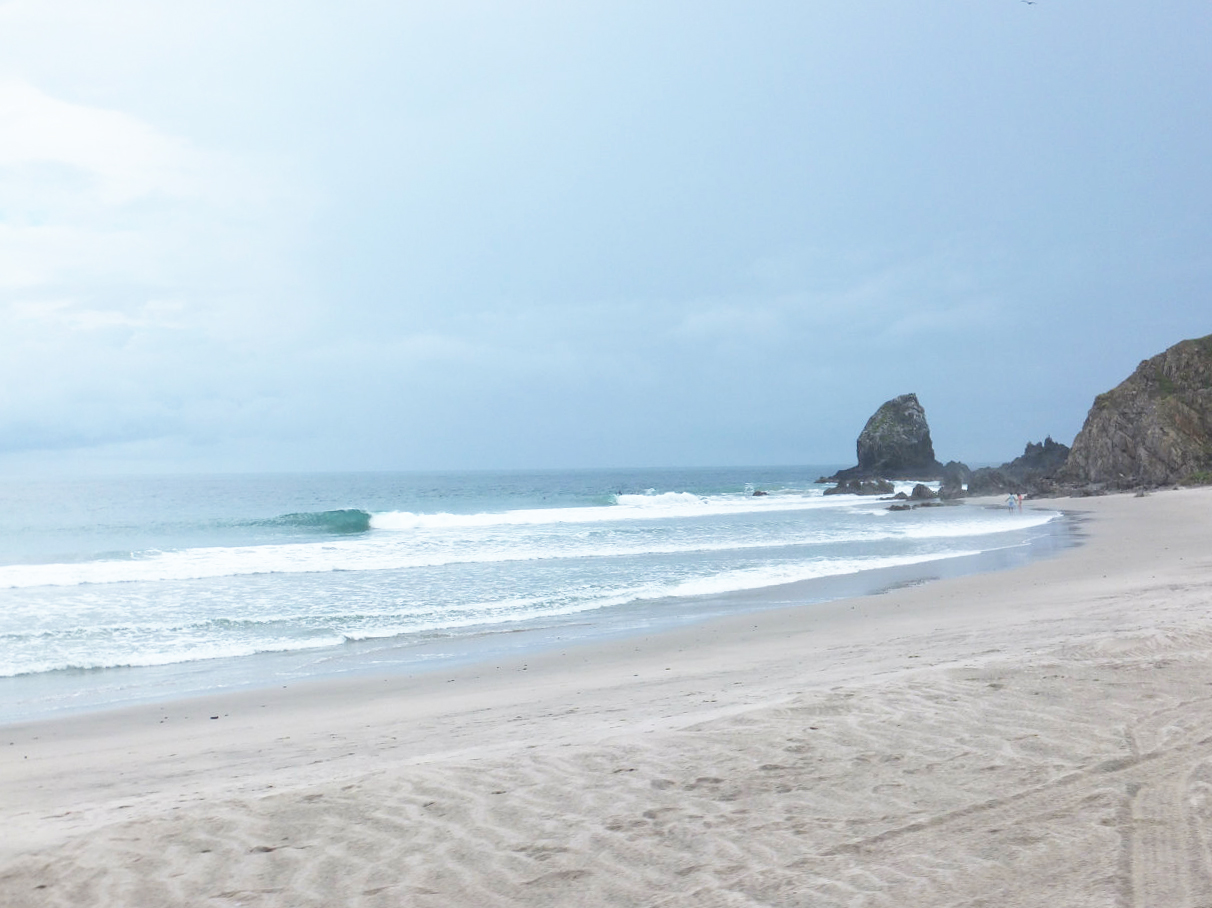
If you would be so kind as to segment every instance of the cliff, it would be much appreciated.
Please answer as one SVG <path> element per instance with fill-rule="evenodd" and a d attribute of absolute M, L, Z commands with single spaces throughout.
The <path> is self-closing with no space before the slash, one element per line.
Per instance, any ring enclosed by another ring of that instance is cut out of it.
<path fill-rule="evenodd" d="M 1212 465 L 1212 335 L 1182 342 L 1141 363 L 1131 376 L 1115 388 L 1097 397 L 1074 443 L 1060 478 L 1072 483 L 1098 483 L 1117 489 L 1195 481 L 1208 481 Z"/>

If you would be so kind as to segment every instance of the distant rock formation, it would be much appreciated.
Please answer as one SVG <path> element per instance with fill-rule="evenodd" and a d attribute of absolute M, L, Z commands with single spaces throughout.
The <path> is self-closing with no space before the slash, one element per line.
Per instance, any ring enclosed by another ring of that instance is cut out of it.
<path fill-rule="evenodd" d="M 975 496 L 1018 492 L 1035 495 L 1048 494 L 1056 491 L 1057 477 L 1066 463 L 1071 450 L 1067 446 L 1056 442 L 1049 436 L 1041 443 L 1027 443 L 1023 454 L 1013 460 L 995 468 L 981 468 L 973 471 L 968 480 L 968 494 Z"/>
<path fill-rule="evenodd" d="M 1032 476 L 1052 476 L 1065 464 L 1070 453 L 1070 447 L 1055 441 L 1048 435 L 1042 443 L 1027 443 L 1023 455 L 1004 465 L 1003 469 L 1012 475 L 1028 478 Z"/>
<path fill-rule="evenodd" d="M 1101 494 L 1106 491 L 1176 484 L 1212 484 L 1212 336 L 1183 341 L 1141 364 L 1122 384 L 1097 397 L 1071 449 L 1047 436 L 1042 443 L 1027 443 L 1022 455 L 998 467 L 973 470 L 954 460 L 944 466 L 936 460 L 924 411 L 915 394 L 905 394 L 884 403 L 867 422 L 857 440 L 858 465 L 817 481 L 838 483 L 826 493 L 883 494 L 891 490 L 886 480 L 941 480 L 937 498 L 923 499 L 924 488 L 910 496 L 899 493 L 893 510 L 936 505 L 961 497 L 1018 493 L 1034 497 Z"/>
<path fill-rule="evenodd" d="M 885 402 L 869 419 L 859 436 L 856 445 L 858 466 L 837 472 L 828 482 L 872 478 L 932 480 L 941 477 L 943 466 L 936 459 L 924 411 L 915 394 L 909 393 Z"/>
<path fill-rule="evenodd" d="M 1098 483 L 1110 489 L 1156 486 L 1182 482 L 1212 482 L 1212 335 L 1183 341 L 1152 358 L 1141 362 L 1132 375 L 1114 389 L 1097 397 L 1074 443 L 1060 478 L 1069 483 Z"/>
<path fill-rule="evenodd" d="M 949 461 L 943 468 L 938 497 L 945 500 L 951 500 L 961 498 L 966 495 L 965 486 L 969 481 L 972 472 L 963 462 Z"/>
<path fill-rule="evenodd" d="M 882 495 L 894 493 L 895 487 L 891 482 L 881 479 L 869 480 L 851 479 L 849 480 L 840 480 L 834 488 L 825 490 L 824 495 L 839 494 Z"/>
<path fill-rule="evenodd" d="M 974 470 L 967 487 L 967 494 L 974 497 L 998 494 L 1003 494 L 1014 491 L 1020 491 L 1019 484 L 1012 480 L 999 468 L 991 468 L 987 467 Z"/>

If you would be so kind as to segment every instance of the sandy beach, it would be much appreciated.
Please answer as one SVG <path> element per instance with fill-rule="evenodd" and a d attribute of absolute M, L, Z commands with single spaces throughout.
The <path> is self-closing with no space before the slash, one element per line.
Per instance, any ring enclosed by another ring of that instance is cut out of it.
<path fill-rule="evenodd" d="M 786 607 L 439 674 L 345 679 L 78 715 L 0 728 L 0 904 L 7 906 L 717 906 L 1192 906 L 1212 904 L 1212 488 L 1046 502 L 1080 516 L 1085 540 L 1070 552 L 1014 570 L 945 580 L 797 610 L 794 586 L 771 591 Z"/>

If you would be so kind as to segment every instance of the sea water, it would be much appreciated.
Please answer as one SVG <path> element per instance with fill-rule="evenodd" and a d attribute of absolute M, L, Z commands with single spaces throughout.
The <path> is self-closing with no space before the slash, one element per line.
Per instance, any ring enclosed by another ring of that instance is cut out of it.
<path fill-rule="evenodd" d="M 842 589 L 828 578 L 879 578 L 917 567 L 916 576 L 934 576 L 944 563 L 966 563 L 983 553 L 1028 553 L 1056 535 L 1057 511 L 963 505 L 892 512 L 886 500 L 830 494 L 814 480 L 834 467 L 818 467 L 297 475 L 173 476 L 0 483 L 0 721 L 247 684 L 366 670 L 414 670 L 486 652 L 644 628 L 760 605 L 760 596 L 735 595 L 798 582 L 805 607 Z"/>

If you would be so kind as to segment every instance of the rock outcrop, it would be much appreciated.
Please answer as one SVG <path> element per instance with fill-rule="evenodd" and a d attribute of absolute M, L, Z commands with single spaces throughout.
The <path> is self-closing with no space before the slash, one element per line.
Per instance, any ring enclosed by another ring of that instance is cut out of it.
<path fill-rule="evenodd" d="M 939 500 L 941 496 L 922 483 L 917 483 L 907 497 L 904 493 L 898 493 L 893 497 L 901 503 L 889 505 L 888 510 L 893 511 L 900 511 L 915 510 L 919 508 L 938 507 L 944 503 Z"/>
<path fill-rule="evenodd" d="M 938 494 L 941 499 L 952 500 L 964 497 L 965 493 L 965 485 L 970 481 L 971 471 L 963 462 L 949 461 L 943 468 L 939 492 Z"/>
<path fill-rule="evenodd" d="M 998 468 L 985 467 L 974 470 L 967 486 L 967 495 L 975 497 L 1021 491 L 1017 484 Z"/>
<path fill-rule="evenodd" d="M 840 480 L 834 488 L 825 490 L 824 495 L 838 494 L 883 495 L 894 493 L 895 487 L 891 482 L 881 479 L 869 480 L 852 479 L 848 480 Z"/>
<path fill-rule="evenodd" d="M 968 481 L 968 494 L 976 496 L 1009 493 L 1013 492 L 1034 495 L 1049 494 L 1057 490 L 1057 477 L 1065 465 L 1070 452 L 1069 447 L 1055 441 L 1049 436 L 1041 443 L 1027 443 L 1023 454 L 1013 460 L 995 468 L 981 468 L 974 471 Z"/>
<path fill-rule="evenodd" d="M 1074 443 L 1060 477 L 1067 483 L 1099 483 L 1110 489 L 1156 486 L 1182 482 L 1212 482 L 1212 393 L 1212 334 L 1202 338 L 1182 341 L 1153 358 L 1143 361 L 1131 375 L 1115 388 L 1097 397 Z"/>
<path fill-rule="evenodd" d="M 915 394 L 909 393 L 885 402 L 868 420 L 857 440 L 856 446 L 858 466 L 837 473 L 830 480 L 837 481 L 871 478 L 931 480 L 941 477 L 943 466 L 936 460 L 930 433 L 924 411 Z"/>
<path fill-rule="evenodd" d="M 1070 447 L 1055 441 L 1048 435 L 1042 443 L 1027 443 L 1023 455 L 1004 465 L 1002 469 L 1012 476 L 1027 478 L 1035 476 L 1053 476 L 1064 466 L 1070 453 Z"/>

